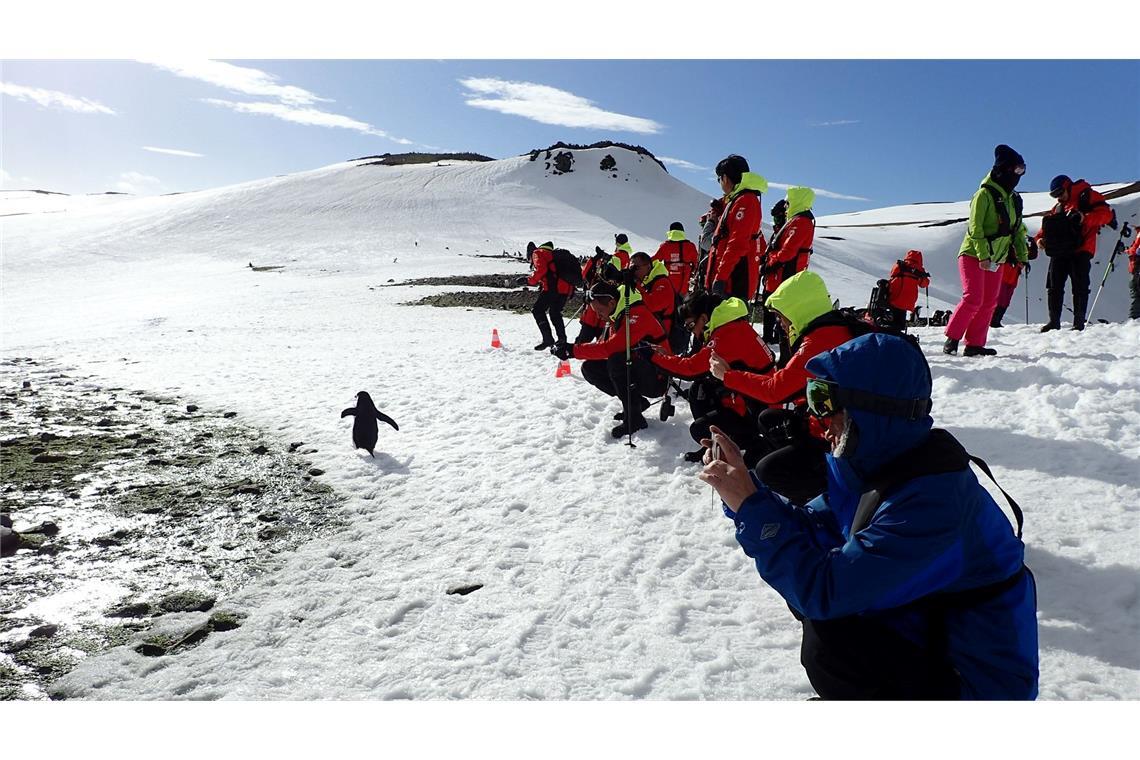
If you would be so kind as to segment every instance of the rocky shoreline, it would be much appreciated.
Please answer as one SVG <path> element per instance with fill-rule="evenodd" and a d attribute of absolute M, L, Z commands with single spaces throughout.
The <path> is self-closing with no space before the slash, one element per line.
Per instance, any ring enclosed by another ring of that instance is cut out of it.
<path fill-rule="evenodd" d="M 477 291 L 454 291 L 434 294 L 402 304 L 413 306 L 458 307 L 467 309 L 480 308 L 507 311 L 523 315 L 531 312 L 538 294 L 536 289 L 521 289 L 517 282 L 521 274 L 505 274 L 437 277 L 391 283 L 383 287 L 394 287 L 416 285 L 485 287 L 499 290 Z M 577 293 L 567 301 L 563 311 L 564 317 L 568 319 L 576 317 L 584 306 L 583 296 Z"/>
<path fill-rule="evenodd" d="M 246 613 L 226 605 L 225 599 L 252 579 L 278 566 L 283 552 L 342 526 L 341 498 L 318 479 L 323 473 L 304 457 L 316 451 L 299 441 L 284 446 L 239 421 L 234 410 L 205 410 L 188 401 L 102 384 L 48 363 L 25 358 L 0 361 L 0 519 L 3 548 L 0 570 L 0 699 L 49 699 L 50 685 L 84 658 L 126 644 L 145 656 L 174 656 L 217 632 L 239 627 Z"/>

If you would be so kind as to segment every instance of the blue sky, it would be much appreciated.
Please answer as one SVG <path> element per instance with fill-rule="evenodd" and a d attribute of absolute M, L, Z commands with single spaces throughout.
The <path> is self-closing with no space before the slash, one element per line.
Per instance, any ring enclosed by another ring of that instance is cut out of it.
<path fill-rule="evenodd" d="M 495 157 L 516 155 L 560 140 L 585 143 L 608 139 L 644 145 L 667 162 L 673 175 L 711 195 L 716 192 L 712 168 L 723 155 L 737 151 L 772 183 L 809 185 L 821 191 L 816 211 L 828 214 L 910 202 L 967 199 L 991 163 L 994 144 L 1005 141 L 1024 155 L 1029 169 L 1020 189 L 1043 189 L 1057 172 L 1100 181 L 1140 179 L 1140 61 L 838 61 L 802 60 L 704 61 L 558 61 L 206 60 L 180 65 L 129 61 L 5 61 L 0 65 L 1 177 L 5 189 L 34 188 L 76 193 L 122 190 L 148 194 L 200 189 L 308 169 L 359 156 L 413 150 L 475 151 Z"/>

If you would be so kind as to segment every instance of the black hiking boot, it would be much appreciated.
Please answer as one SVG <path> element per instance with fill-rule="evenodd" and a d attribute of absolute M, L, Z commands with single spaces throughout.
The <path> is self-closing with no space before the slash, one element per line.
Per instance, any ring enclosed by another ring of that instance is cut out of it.
<path fill-rule="evenodd" d="M 534 347 L 534 351 L 540 351 L 545 350 L 552 347 L 556 345 L 552 338 L 544 338 L 542 342 Z"/>
<path fill-rule="evenodd" d="M 957 354 L 959 343 L 959 341 L 948 337 L 944 343 L 942 350 L 944 354 L 953 355 Z"/>
<path fill-rule="evenodd" d="M 997 354 L 997 350 L 981 346 L 966 346 L 963 352 L 963 356 L 967 357 L 982 356 L 992 356 Z"/>
<path fill-rule="evenodd" d="M 616 440 L 648 427 L 647 422 L 640 412 L 630 421 L 629 425 L 632 429 L 631 431 L 627 429 L 627 423 L 623 421 L 622 423 L 616 426 L 611 430 L 611 434 Z"/>
<path fill-rule="evenodd" d="M 996 307 L 993 313 L 990 323 L 990 328 L 1003 328 L 1001 321 L 1006 311 L 1006 307 Z"/>
<path fill-rule="evenodd" d="M 1052 330 L 1060 330 L 1060 325 L 1056 323 L 1050 322 L 1042 326 L 1039 331 L 1040 333 L 1044 333 L 1048 332 Z"/>
<path fill-rule="evenodd" d="M 640 405 L 640 410 L 639 414 L 649 407 L 650 403 L 645 397 L 637 396 L 636 398 Z M 625 418 L 625 414 L 624 409 L 614 414 L 613 419 L 616 421 L 623 421 Z"/>

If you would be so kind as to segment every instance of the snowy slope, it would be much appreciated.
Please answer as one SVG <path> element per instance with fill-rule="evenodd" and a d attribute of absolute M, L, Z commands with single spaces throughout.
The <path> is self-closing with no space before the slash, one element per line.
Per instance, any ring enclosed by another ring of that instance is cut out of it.
<path fill-rule="evenodd" d="M 574 376 L 555 380 L 555 359 L 529 350 L 537 332 L 529 316 L 398 305 L 438 288 L 375 288 L 385 280 L 461 272 L 495 272 L 510 264 L 458 254 L 512 250 L 539 238 L 588 249 L 626 228 L 647 248 L 674 218 L 693 221 L 707 202 L 649 162 L 630 161 L 631 183 L 577 172 L 601 157 L 576 163 L 574 175 L 551 176 L 526 158 L 444 167 L 339 166 L 217 190 L 153 199 L 128 199 L 103 209 L 3 218 L 3 354 L 56 359 L 128 387 L 174 392 L 209 407 L 234 409 L 282 442 L 306 440 L 324 480 L 349 498 L 350 528 L 297 550 L 282 568 L 223 601 L 250 614 L 241 629 L 213 635 L 195 649 L 156 661 L 123 647 L 87 662 L 57 685 L 57 694 L 89 699 L 276 698 L 802 699 L 812 693 L 798 663 L 798 626 L 736 546 L 730 525 L 679 453 L 690 448 L 687 410 L 639 435 L 635 450 L 608 438 L 614 404 Z M 1135 541 L 1140 524 L 1140 324 L 1043 335 L 1023 326 L 994 331 L 997 360 L 942 356 L 937 330 L 919 330 L 935 374 L 935 418 L 993 466 L 998 479 L 1025 507 L 1028 559 L 1039 581 L 1044 699 L 1140 699 L 1140 554 Z M 851 248 L 821 244 L 814 264 L 844 301 L 864 301 L 874 277 L 910 246 L 950 253 L 961 232 L 916 226 L 897 238 L 898 227 L 843 229 Z M 358 390 L 367 390 L 402 429 L 382 432 L 377 459 L 350 450 L 349 421 L 337 417 Z M 468 597 L 444 594 L 459 582 L 485 584 Z M 288 265 L 281 273 L 250 273 L 250 261 Z M 939 253 L 927 259 L 942 285 L 953 270 L 943 271 Z M 506 348 L 489 348 L 490 328 L 498 327 Z"/>

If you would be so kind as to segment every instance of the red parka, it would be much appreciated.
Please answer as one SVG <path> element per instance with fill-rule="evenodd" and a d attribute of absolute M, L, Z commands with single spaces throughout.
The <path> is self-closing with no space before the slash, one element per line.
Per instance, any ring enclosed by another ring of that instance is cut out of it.
<path fill-rule="evenodd" d="M 807 268 L 814 240 L 815 223 L 813 214 L 809 211 L 789 218 L 777 234 L 767 252 L 764 267 L 764 292 L 769 295 L 786 279 Z"/>
<path fill-rule="evenodd" d="M 635 346 L 643 340 L 662 347 L 667 352 L 671 353 L 665 331 L 646 306 L 641 300 L 637 300 L 627 309 L 623 310 L 616 321 L 609 321 L 606 332 L 600 340 L 596 342 L 573 344 L 573 358 L 584 360 L 604 360 L 617 353 L 624 354 L 626 349 L 625 320 L 629 318 L 629 346 Z"/>
<path fill-rule="evenodd" d="M 1129 268 L 1129 273 L 1135 273 L 1137 265 L 1137 259 L 1140 258 L 1140 232 L 1134 232 L 1136 236 L 1131 246 L 1125 250 L 1128 256 Z"/>
<path fill-rule="evenodd" d="M 683 239 L 679 240 L 665 240 L 653 256 L 654 260 L 662 261 L 668 270 L 670 279 L 677 293 L 683 298 L 688 294 L 691 276 L 698 262 L 698 252 L 695 245 L 690 240 Z"/>
<path fill-rule="evenodd" d="M 917 301 L 919 288 L 929 287 L 929 274 L 924 270 L 923 265 L 922 253 L 916 250 L 909 250 L 902 260 L 897 261 L 890 273 L 889 286 L 889 302 L 892 307 L 906 311 L 913 311 Z"/>
<path fill-rule="evenodd" d="M 668 335 L 673 323 L 677 294 L 668 272 L 663 263 L 655 261 L 644 282 L 637 286 L 645 304 L 661 325 Z"/>
<path fill-rule="evenodd" d="M 1079 252 L 1090 257 L 1095 256 L 1097 234 L 1101 228 L 1112 220 L 1113 212 L 1102 194 L 1092 188 L 1086 180 L 1080 179 L 1073 182 L 1070 187 L 1068 199 L 1065 203 L 1058 202 L 1048 214 L 1067 213 L 1076 210 L 1082 214 L 1081 227 L 1082 239 Z M 1043 229 L 1034 238 L 1043 250 Z"/>
<path fill-rule="evenodd" d="M 553 253 L 552 249 L 537 246 L 532 253 L 533 271 L 527 281 L 529 285 L 538 285 L 541 290 L 547 291 L 554 287 L 557 293 L 564 295 L 571 295 L 574 291 L 574 286 L 557 276 L 557 271 L 553 261 Z"/>
<path fill-rule="evenodd" d="M 746 182 L 742 182 L 743 188 L 729 200 L 714 235 L 714 248 L 710 255 L 709 270 L 706 280 L 706 289 L 712 291 L 716 282 L 724 282 L 724 293 L 749 301 L 754 297 L 758 287 L 760 258 L 767 247 L 761 230 L 762 212 L 759 192 L 749 189 Z M 747 274 L 746 293 L 732 292 L 732 274 L 741 261 L 745 262 Z M 746 172 L 745 181 L 750 177 Z"/>
<path fill-rule="evenodd" d="M 686 357 L 655 355 L 651 358 L 654 364 L 674 376 L 691 381 L 709 373 L 709 358 L 714 351 L 731 366 L 760 374 L 771 372 L 775 367 L 773 355 L 747 320 L 746 306 L 740 301 L 740 310 L 746 312 L 738 318 L 718 326 L 711 330 L 708 341 L 697 353 Z M 746 401 L 741 394 L 730 392 L 721 396 L 721 405 L 741 415 L 747 414 Z"/>

